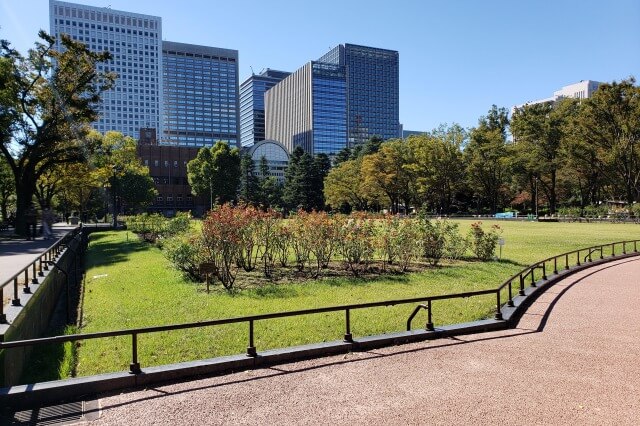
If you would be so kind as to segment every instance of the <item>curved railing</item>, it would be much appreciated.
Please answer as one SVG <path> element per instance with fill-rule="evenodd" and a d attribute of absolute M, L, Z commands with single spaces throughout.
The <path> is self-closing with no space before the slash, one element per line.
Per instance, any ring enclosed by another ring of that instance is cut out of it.
<path fill-rule="evenodd" d="M 556 275 L 579 269 L 594 261 L 593 254 L 597 253 L 600 260 L 612 260 L 623 255 L 628 255 L 627 251 L 632 245 L 634 254 L 638 253 L 638 244 L 640 240 L 634 240 L 610 243 L 576 250 L 551 257 L 535 263 L 515 274 L 497 288 L 470 292 L 374 302 L 283 312 L 169 325 L 59 336 L 0 343 L 0 350 L 41 344 L 70 342 L 119 336 L 131 336 L 131 354 L 130 373 L 137 374 L 142 372 L 138 357 L 138 335 L 143 334 L 223 325 L 237 323 L 248 323 L 248 337 L 247 356 L 256 357 L 258 352 L 254 342 L 254 323 L 257 321 L 330 312 L 343 311 L 345 315 L 344 332 L 344 342 L 355 342 L 351 330 L 351 311 L 375 307 L 419 303 L 407 321 L 407 330 L 411 330 L 411 321 L 420 309 L 425 309 L 428 314 L 427 330 L 433 330 L 433 301 L 474 297 L 495 294 L 496 298 L 495 320 L 503 320 L 501 292 L 507 292 L 506 306 L 514 306 L 514 286 L 517 286 L 519 296 L 525 296 L 526 282 L 531 287 L 537 287 L 536 272 L 541 270 L 540 279 L 548 280 L 547 272 L 553 271 Z"/>
<path fill-rule="evenodd" d="M 31 294 L 30 284 L 39 284 L 39 278 L 44 277 L 44 272 L 49 270 L 51 264 L 64 250 L 67 246 L 69 241 L 81 233 L 81 227 L 77 227 L 60 238 L 44 251 L 35 257 L 34 260 L 7 280 L 0 284 L 0 323 L 7 323 L 6 315 L 4 311 L 4 295 L 5 287 L 13 286 L 12 291 L 11 306 L 21 306 L 20 294 L 20 286 L 23 294 Z"/>

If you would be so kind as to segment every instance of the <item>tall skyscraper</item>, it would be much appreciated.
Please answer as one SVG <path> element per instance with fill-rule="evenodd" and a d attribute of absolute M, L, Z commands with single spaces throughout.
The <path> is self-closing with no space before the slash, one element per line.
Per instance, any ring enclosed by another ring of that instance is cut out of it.
<path fill-rule="evenodd" d="M 379 136 L 385 139 L 400 137 L 401 127 L 399 121 L 399 55 L 397 51 L 347 44 L 336 46 L 316 61 L 309 63 L 266 92 L 265 96 L 266 108 L 266 138 L 280 141 L 290 150 L 299 145 L 309 152 L 335 154 L 345 147 L 365 143 L 371 136 Z"/>
<path fill-rule="evenodd" d="M 100 117 L 93 127 L 102 132 L 113 130 L 137 138 L 141 128 L 156 128 L 159 144 L 197 146 L 210 145 L 220 140 L 239 146 L 238 51 L 234 50 L 162 41 L 162 21 L 160 17 L 50 0 L 50 19 L 51 33 L 55 36 L 65 33 L 96 51 L 110 50 L 114 58 L 98 68 L 118 73 L 114 89 L 103 93 Z"/>
<path fill-rule="evenodd" d="M 265 92 L 292 73 L 288 72 L 273 70 L 268 68 L 266 70 L 257 75 L 253 75 L 246 79 L 240 86 L 240 142 L 243 147 L 250 147 L 254 144 L 265 139 L 265 113 L 264 96 Z"/>
<path fill-rule="evenodd" d="M 178 144 L 190 146 L 209 146 L 220 140 L 235 146 L 239 144 L 238 129 L 239 124 L 238 83 L 238 50 L 232 50 L 165 41 L 162 44 L 163 70 L 163 130 L 159 144 Z"/>
<path fill-rule="evenodd" d="M 300 146 L 306 151 L 313 154 L 322 153 L 332 155 L 337 153 L 347 145 L 346 89 L 346 78 L 344 66 L 319 62 L 311 61 L 265 93 L 266 119 L 266 137 L 280 142 L 291 152 L 295 147 Z"/>
<path fill-rule="evenodd" d="M 97 65 L 100 70 L 116 72 L 118 76 L 115 86 L 112 90 L 103 93 L 100 117 L 94 126 L 100 132 L 117 130 L 128 136 L 137 137 L 140 129 L 144 127 L 153 127 L 161 131 L 162 75 L 160 71 L 162 63 L 161 47 L 162 21 L 159 17 L 51 0 L 50 5 L 50 23 L 51 33 L 55 36 L 66 33 L 76 40 L 83 42 L 93 51 L 110 51 L 114 58 L 107 63 Z"/>
<path fill-rule="evenodd" d="M 396 51 L 350 44 L 344 44 L 335 47 L 320 58 L 320 62 L 332 63 L 345 66 L 347 86 L 348 140 L 350 146 L 364 143 L 372 136 L 376 135 L 386 139 L 400 137 L 399 109 L 399 53 Z"/>

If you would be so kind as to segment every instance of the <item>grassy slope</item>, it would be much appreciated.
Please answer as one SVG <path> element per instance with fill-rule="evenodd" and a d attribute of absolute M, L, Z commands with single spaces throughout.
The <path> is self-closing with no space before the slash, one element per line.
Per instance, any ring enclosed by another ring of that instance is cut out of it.
<path fill-rule="evenodd" d="M 84 332 L 166 324 L 351 303 L 466 291 L 493 287 L 525 265 L 553 254 L 594 244 L 634 238 L 640 234 L 638 225 L 584 224 L 545 224 L 529 222 L 500 222 L 506 241 L 502 257 L 512 262 L 463 262 L 424 272 L 367 281 L 361 280 L 334 279 L 265 287 L 230 294 L 220 291 L 206 294 L 201 286 L 185 282 L 168 264 L 158 249 L 141 242 L 124 232 L 93 234 L 91 240 L 84 305 Z M 247 325 L 231 325 L 195 330 L 152 334 L 139 337 L 140 362 L 145 366 L 244 352 L 247 345 Z M 339 339 L 343 332 L 343 313 L 329 313 L 256 323 L 256 345 L 259 350 L 283 346 Z M 79 352 L 78 374 L 82 375 L 127 369 L 130 353 L 130 339 L 114 338 L 83 342 Z M 367 309 L 352 313 L 352 333 L 357 337 L 386 331 L 401 330 L 413 306 L 406 305 L 398 307 Z M 434 302 L 434 321 L 439 324 L 471 320 L 487 316 L 491 312 L 494 296 L 451 302 Z M 421 313 L 414 322 L 416 328 L 424 325 L 425 316 Z M 461 228 L 466 230 L 471 222 L 461 221 Z"/>

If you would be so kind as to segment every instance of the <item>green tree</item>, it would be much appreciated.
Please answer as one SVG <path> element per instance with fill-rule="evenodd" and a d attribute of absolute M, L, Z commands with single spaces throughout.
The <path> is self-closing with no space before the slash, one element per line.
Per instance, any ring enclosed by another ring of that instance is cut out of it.
<path fill-rule="evenodd" d="M 339 208 L 345 204 L 356 210 L 366 211 L 374 204 L 382 204 L 385 199 L 385 195 L 380 189 L 376 192 L 369 190 L 365 190 L 365 183 L 361 171 L 363 159 L 359 158 L 340 163 L 331 169 L 324 181 L 324 193 L 327 203 L 334 208 Z"/>
<path fill-rule="evenodd" d="M 143 209 L 152 204 L 157 194 L 153 180 L 148 174 L 139 173 L 134 170 L 128 170 L 117 180 L 116 187 L 117 193 L 122 202 L 123 210 L 133 212 Z"/>
<path fill-rule="evenodd" d="M 303 209 L 309 211 L 317 207 L 316 203 L 317 197 L 313 193 L 315 173 L 314 160 L 312 156 L 304 151 L 301 147 L 296 147 L 290 157 L 289 164 L 285 173 L 285 182 L 283 190 L 283 200 L 287 208 L 291 210 Z"/>
<path fill-rule="evenodd" d="M 576 136 L 580 141 L 594 149 L 595 153 L 595 160 L 592 164 L 592 168 L 598 170 L 612 188 L 612 195 L 624 198 L 630 205 L 635 201 L 640 201 L 640 150 L 638 145 L 640 141 L 640 87 L 635 85 L 636 80 L 632 77 L 618 83 L 614 81 L 610 84 L 602 84 L 591 98 L 585 100 L 576 121 Z"/>
<path fill-rule="evenodd" d="M 371 196 L 381 191 L 385 193 L 388 198 L 392 213 L 399 212 L 400 203 L 403 203 L 407 212 L 413 198 L 412 185 L 412 176 L 408 166 L 410 159 L 410 151 L 407 144 L 402 140 L 398 139 L 395 139 L 384 142 L 381 146 L 379 151 L 374 154 L 363 156 L 362 172 L 365 185 L 364 188 Z"/>
<path fill-rule="evenodd" d="M 206 197 L 209 196 L 211 204 L 215 203 L 222 204 L 236 200 L 237 191 L 240 184 L 241 166 L 240 154 L 238 148 L 230 148 L 228 144 L 218 141 L 215 145 L 210 148 L 204 148 L 200 149 L 195 159 L 190 161 L 187 165 L 188 178 L 193 194 Z"/>
<path fill-rule="evenodd" d="M 25 214 L 33 198 L 38 178 L 57 164 L 82 162 L 93 148 L 85 139 L 89 124 L 98 118 L 98 106 L 102 92 L 112 87 L 115 75 L 98 71 L 96 65 L 111 58 L 108 52 L 98 53 L 92 52 L 82 43 L 73 40 L 64 34 L 60 38 L 62 46 L 61 52 L 54 50 L 55 38 L 40 30 L 39 36 L 43 42 L 38 42 L 25 58 L 5 41 L 1 42 L 0 89 L 0 124 L 2 131 L 0 149 L 12 170 L 16 187 L 16 231 L 21 234 L 26 234 Z"/>
<path fill-rule="evenodd" d="M 509 153 L 506 136 L 509 123 L 507 110 L 493 105 L 486 116 L 481 116 L 477 127 L 472 129 L 470 135 L 470 140 L 464 150 L 464 160 L 469 187 L 473 191 L 476 198 L 483 201 L 494 214 L 497 210 L 509 175 L 508 170 Z"/>
<path fill-rule="evenodd" d="M 9 207 L 12 205 L 15 194 L 15 184 L 11 170 L 5 159 L 0 156 L 0 205 L 1 221 L 7 221 L 8 217 Z"/>
<path fill-rule="evenodd" d="M 529 105 L 517 109 L 512 118 L 511 127 L 515 143 L 514 148 L 515 154 L 527 175 L 532 176 L 537 180 L 537 184 L 543 191 L 549 203 L 549 210 L 551 214 L 556 214 L 558 199 L 557 191 L 559 172 L 566 161 L 564 146 L 568 137 L 568 130 L 570 121 L 577 111 L 578 103 L 573 99 L 565 99 L 554 103 L 544 103 Z"/>
<path fill-rule="evenodd" d="M 246 203 L 256 205 L 261 204 L 262 201 L 259 193 L 260 182 L 255 170 L 254 162 L 250 154 L 246 153 L 241 158 L 241 162 L 240 166 L 241 172 L 240 177 L 239 200 Z"/>
<path fill-rule="evenodd" d="M 439 213 L 449 213 L 457 192 L 462 188 L 465 173 L 461 150 L 467 140 L 467 132 L 460 126 L 455 124 L 450 127 L 443 125 L 429 134 L 409 136 L 406 141 L 410 151 L 410 158 L 407 168 L 412 174 L 413 191 L 418 199 Z"/>

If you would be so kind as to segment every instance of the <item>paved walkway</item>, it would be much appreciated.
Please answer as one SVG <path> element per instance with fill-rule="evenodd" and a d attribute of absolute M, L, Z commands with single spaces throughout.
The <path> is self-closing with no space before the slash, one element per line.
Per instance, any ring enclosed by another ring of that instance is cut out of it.
<path fill-rule="evenodd" d="M 19 240 L 0 240 L 0 284 L 11 278 L 14 274 L 18 272 L 28 265 L 49 247 L 54 244 L 56 240 L 76 227 L 76 225 L 68 225 L 65 223 L 58 223 L 53 226 L 54 239 L 46 240 L 41 237 L 36 238 L 35 241 Z"/>
<path fill-rule="evenodd" d="M 223 424 L 411 424 L 417 425 L 486 424 L 638 425 L 640 417 L 640 260 L 633 258 L 594 268 L 571 276 L 546 291 L 524 315 L 516 329 L 458 337 L 313 360 L 103 397 L 99 401 L 102 415 L 94 424 L 111 425 L 164 424 L 168 425 Z"/>

